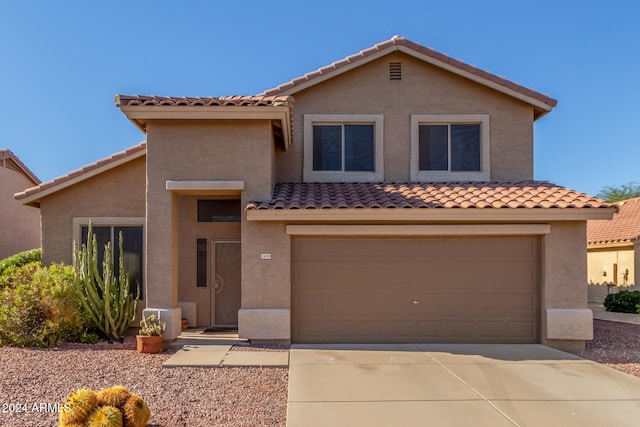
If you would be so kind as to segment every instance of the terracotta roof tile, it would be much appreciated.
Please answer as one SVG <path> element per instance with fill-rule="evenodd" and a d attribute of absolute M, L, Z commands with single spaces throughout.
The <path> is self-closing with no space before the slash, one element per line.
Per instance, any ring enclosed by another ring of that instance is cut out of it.
<path fill-rule="evenodd" d="M 393 46 L 403 46 L 414 51 L 432 58 L 444 64 L 467 72 L 537 100 L 551 107 L 557 106 L 557 101 L 547 95 L 540 93 L 499 76 L 487 72 L 438 52 L 432 49 L 411 41 L 399 36 L 395 36 L 390 39 L 377 44 L 345 58 L 332 63 L 317 70 L 291 80 L 274 88 L 266 90 L 263 95 L 277 95 L 296 86 L 332 72 L 346 65 L 356 62 L 386 49 L 393 48 Z"/>
<path fill-rule="evenodd" d="M 235 96 L 213 97 L 167 97 L 153 96 L 131 95 L 116 95 L 114 99 L 116 106 L 120 107 L 123 106 L 288 106 L 294 103 L 293 97 L 289 96 L 267 96 L 263 95 L 253 96 Z"/>
<path fill-rule="evenodd" d="M 111 156 L 99 160 L 91 164 L 83 166 L 82 168 L 72 171 L 66 174 L 25 190 L 25 191 L 16 194 L 15 198 L 21 200 L 36 195 L 52 187 L 64 184 L 76 178 L 78 178 L 96 169 L 106 167 L 120 160 L 137 155 L 146 150 L 146 141 L 145 141 L 137 145 L 129 148 L 121 152 L 116 153 Z"/>
<path fill-rule="evenodd" d="M 593 244 L 597 243 L 632 242 L 640 239 L 640 198 L 634 198 L 621 202 L 615 203 L 619 210 L 611 220 L 589 220 L 587 226 L 587 235 L 588 243 Z"/>
<path fill-rule="evenodd" d="M 594 197 L 563 187 L 544 182 L 525 181 L 523 182 L 502 182 L 418 183 L 287 183 L 277 184 L 271 202 L 252 202 L 246 208 L 250 210 L 310 209 L 380 208 L 384 209 L 405 208 L 436 209 L 442 208 L 453 209 L 528 209 L 543 208 L 547 209 L 590 208 L 608 208 L 612 205 Z"/>

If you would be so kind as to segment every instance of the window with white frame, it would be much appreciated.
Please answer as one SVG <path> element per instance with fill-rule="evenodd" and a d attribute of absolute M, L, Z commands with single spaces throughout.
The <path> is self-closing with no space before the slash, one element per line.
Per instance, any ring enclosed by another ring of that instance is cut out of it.
<path fill-rule="evenodd" d="M 413 115 L 411 122 L 411 180 L 416 181 L 464 181 L 469 180 L 486 181 L 490 180 L 490 162 L 489 115 Z"/>
<path fill-rule="evenodd" d="M 383 169 L 383 152 L 382 135 L 383 117 L 378 115 L 305 115 L 304 150 L 304 179 L 309 182 L 330 181 L 382 181 L 384 176 Z"/>

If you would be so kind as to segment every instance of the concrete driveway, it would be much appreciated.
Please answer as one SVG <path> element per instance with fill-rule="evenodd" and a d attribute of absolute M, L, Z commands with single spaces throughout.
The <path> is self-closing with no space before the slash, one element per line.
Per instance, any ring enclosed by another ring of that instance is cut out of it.
<path fill-rule="evenodd" d="M 490 427 L 511 426 L 638 426 L 640 422 L 640 379 L 575 356 L 540 345 L 478 345 L 412 344 L 390 345 L 292 345 L 290 359 L 287 427 L 340 426 L 484 426 Z"/>

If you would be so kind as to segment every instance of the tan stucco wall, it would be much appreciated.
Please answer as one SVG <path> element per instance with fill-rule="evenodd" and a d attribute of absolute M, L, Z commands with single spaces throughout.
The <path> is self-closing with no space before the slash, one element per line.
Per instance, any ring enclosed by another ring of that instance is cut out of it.
<path fill-rule="evenodd" d="M 43 262 L 47 264 L 54 262 L 63 262 L 68 264 L 72 263 L 73 229 L 73 217 L 144 217 L 145 209 L 145 158 L 143 157 L 131 161 L 108 171 L 45 197 L 41 201 Z"/>
<path fill-rule="evenodd" d="M 0 225 L 0 260 L 22 251 L 41 247 L 40 230 L 40 211 L 36 208 L 23 206 L 13 195 L 35 185 L 33 181 L 20 172 L 15 170 L 3 167 L 0 161 Z"/>
<path fill-rule="evenodd" d="M 178 281 L 178 298 L 180 302 L 196 302 L 197 326 L 210 326 L 213 270 L 211 272 L 213 255 L 212 246 L 213 240 L 240 241 L 241 223 L 233 223 L 197 222 L 197 200 L 211 197 L 203 196 L 178 196 L 179 225 L 178 233 L 179 251 L 178 262 L 179 266 Z M 197 239 L 207 239 L 208 254 L 208 280 L 207 287 L 197 287 Z"/>
<path fill-rule="evenodd" d="M 277 159 L 277 182 L 298 182 L 302 180 L 304 114 L 384 114 L 384 181 L 408 181 L 410 177 L 410 125 L 411 115 L 441 114 L 489 114 L 491 135 L 491 181 L 528 180 L 533 178 L 533 108 L 512 98 L 401 53 L 396 53 L 379 59 L 293 95 L 296 99 L 293 123 L 294 133 L 293 146 L 286 152 L 279 149 Z M 402 81 L 389 81 L 389 61 L 402 61 L 403 77 Z"/>
<path fill-rule="evenodd" d="M 621 286 L 631 286 L 635 284 L 635 254 L 633 246 L 629 243 L 629 247 L 616 249 L 617 248 L 607 249 L 588 249 L 588 283 L 591 285 L 609 285 L 617 284 Z M 623 275 L 626 269 L 629 269 L 628 279 L 625 284 Z M 617 264 L 617 276 L 614 280 L 613 273 L 613 265 Z M 603 276 L 603 272 L 606 272 L 606 276 Z"/>
<path fill-rule="evenodd" d="M 605 248 L 607 247 L 596 248 L 592 247 L 588 248 L 588 302 L 594 304 L 602 304 L 609 293 L 615 293 L 621 290 L 636 290 L 635 271 L 639 256 L 639 250 L 637 242 L 635 244 L 629 243 L 625 247 L 621 247 Z M 616 280 L 614 280 L 614 264 L 617 264 L 617 274 Z M 626 269 L 628 269 L 628 279 L 626 283 L 623 276 Z M 603 276 L 602 272 L 606 272 L 607 276 Z M 613 286 L 616 282 L 619 286 Z"/>
<path fill-rule="evenodd" d="M 184 261 L 188 265 L 194 265 L 194 259 L 180 258 L 179 253 L 181 231 L 192 238 L 197 230 L 186 231 L 180 224 L 181 210 L 180 196 L 166 190 L 166 180 L 180 181 L 185 180 L 199 181 L 214 180 L 244 180 L 244 190 L 241 195 L 242 206 L 253 200 L 270 200 L 274 185 L 273 161 L 275 148 L 271 135 L 271 124 L 268 120 L 170 121 L 148 121 L 147 128 L 147 223 L 147 262 L 146 266 L 148 293 L 147 307 L 175 308 L 179 299 L 180 262 Z M 244 272 L 250 263 L 245 261 L 244 251 L 251 242 L 250 238 L 245 241 L 244 229 L 242 233 L 243 269 L 242 274 L 243 286 L 255 280 L 250 271 Z M 185 294 L 185 298 L 196 295 Z"/>
<path fill-rule="evenodd" d="M 565 349 L 582 348 L 585 340 L 592 339 L 592 316 L 590 311 L 587 307 L 587 289 L 585 285 L 587 277 L 586 221 L 573 221 L 571 222 L 551 222 L 551 233 L 545 236 L 543 240 L 541 289 L 542 313 L 541 317 L 542 329 L 541 343 L 548 345 Z"/>

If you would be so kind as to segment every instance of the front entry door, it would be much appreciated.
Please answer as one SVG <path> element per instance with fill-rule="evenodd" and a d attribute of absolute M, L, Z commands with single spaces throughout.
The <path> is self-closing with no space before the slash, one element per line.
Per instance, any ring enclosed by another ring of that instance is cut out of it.
<path fill-rule="evenodd" d="M 241 305 L 241 246 L 239 241 L 213 241 L 213 251 L 212 268 L 214 272 L 213 278 L 212 307 L 211 322 L 212 326 L 237 326 L 238 322 L 238 311 Z"/>

